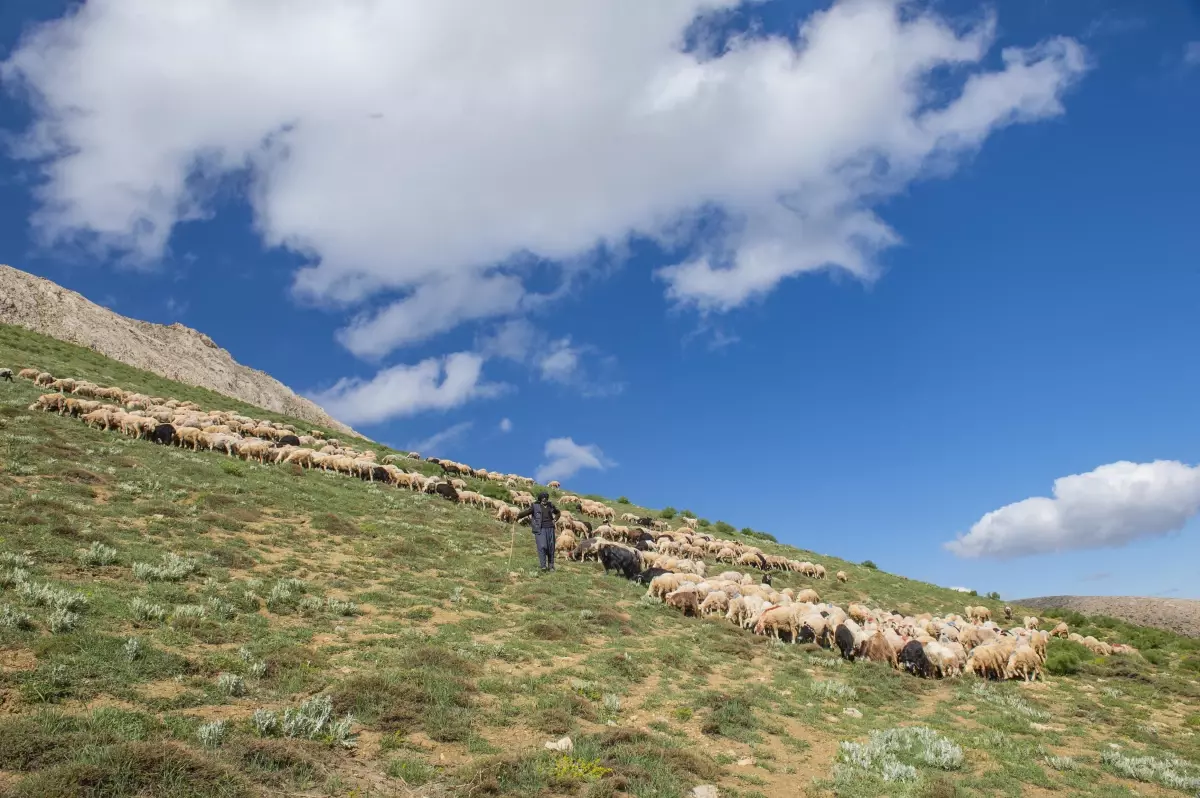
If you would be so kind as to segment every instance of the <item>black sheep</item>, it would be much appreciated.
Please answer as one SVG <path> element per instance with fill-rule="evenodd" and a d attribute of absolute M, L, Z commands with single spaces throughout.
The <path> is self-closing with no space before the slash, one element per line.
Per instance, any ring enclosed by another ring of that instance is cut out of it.
<path fill-rule="evenodd" d="M 627 579 L 635 579 L 641 570 L 640 556 L 636 551 L 616 546 L 605 546 L 599 550 L 599 559 L 605 570 L 606 574 L 612 571 L 618 571 Z"/>
<path fill-rule="evenodd" d="M 643 518 L 638 518 L 636 522 L 638 526 L 649 527 L 653 525 L 653 520 L 649 517 L 641 517 Z"/>
<path fill-rule="evenodd" d="M 634 581 L 643 585 L 648 585 L 655 577 L 666 574 L 671 572 L 665 569 L 659 568 L 650 568 L 637 575 Z"/>
<path fill-rule="evenodd" d="M 844 624 L 840 624 L 836 627 L 834 639 L 843 659 L 853 662 L 857 654 L 854 633 Z"/>
<path fill-rule="evenodd" d="M 458 499 L 458 494 L 455 488 L 448 482 L 437 483 L 434 491 L 439 495 L 447 499 L 457 503 Z"/>
<path fill-rule="evenodd" d="M 298 436 L 290 434 L 280 437 L 274 446 L 281 446 L 288 445 L 300 447 L 300 440 Z"/>
<path fill-rule="evenodd" d="M 164 423 L 156 426 L 149 436 L 150 440 L 156 444 L 169 445 L 175 440 L 176 429 L 172 424 Z"/>
<path fill-rule="evenodd" d="M 915 640 L 911 640 L 901 650 L 898 657 L 899 667 L 923 678 L 932 678 L 934 671 L 921 643 Z"/>
<path fill-rule="evenodd" d="M 587 531 L 586 535 L 590 538 L 593 534 L 594 530 L 594 525 L 589 521 L 583 520 L 579 522 L 586 527 Z"/>
<path fill-rule="evenodd" d="M 361 476 L 364 481 L 376 481 L 386 483 L 390 480 L 390 476 L 386 470 L 381 466 L 372 466 L 369 470 L 365 470 Z"/>

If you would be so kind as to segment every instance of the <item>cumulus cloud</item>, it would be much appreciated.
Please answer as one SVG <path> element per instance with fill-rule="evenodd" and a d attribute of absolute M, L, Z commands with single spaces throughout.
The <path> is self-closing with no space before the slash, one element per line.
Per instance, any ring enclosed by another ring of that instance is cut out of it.
<path fill-rule="evenodd" d="M 1087 69 L 1084 49 L 1065 37 L 1003 50 L 997 67 L 984 66 L 995 35 L 990 16 L 967 28 L 900 0 L 845 0 L 810 16 L 792 36 L 767 35 L 754 25 L 722 50 L 681 46 L 741 4 L 735 0 L 667 0 L 637 3 L 443 0 L 321 3 L 92 0 L 30 33 L 0 67 L 0 80 L 29 99 L 35 118 L 17 150 L 43 170 L 34 225 L 48 243 L 70 240 L 152 261 L 162 255 L 178 222 L 210 215 L 217 186 L 228 174 L 245 175 L 256 228 L 267 246 L 288 248 L 308 259 L 293 281 L 298 294 L 323 302 L 357 303 L 380 293 L 402 293 L 403 299 L 349 324 L 340 339 L 353 351 L 370 357 L 471 320 L 510 313 L 524 294 L 528 262 L 585 267 L 593 254 L 618 252 L 631 236 L 646 236 L 679 253 L 679 262 L 658 272 L 670 300 L 709 311 L 725 311 L 771 291 L 780 281 L 808 270 L 840 269 L 867 280 L 876 273 L 876 254 L 900 240 L 873 208 L 924 174 L 941 173 L 1001 127 L 1060 115 L 1064 91 Z M 703 228 L 703 246 L 690 241 Z"/>
<path fill-rule="evenodd" d="M 409 443 L 406 448 L 410 451 L 435 454 L 446 451 L 461 440 L 473 428 L 473 422 L 468 421 L 455 424 L 424 439 Z"/>
<path fill-rule="evenodd" d="M 462 405 L 471 400 L 496 396 L 504 390 L 504 386 L 484 382 L 482 372 L 483 358 L 476 353 L 461 352 L 442 357 L 429 358 L 414 365 L 397 365 L 381 370 L 371 380 L 341 379 L 329 389 L 308 396 L 337 418 L 351 424 L 369 424 L 431 410 L 448 410 Z"/>
<path fill-rule="evenodd" d="M 549 439 L 546 443 L 544 453 L 547 461 L 538 467 L 535 476 L 539 482 L 568 479 L 583 469 L 593 469 L 604 470 L 616 464 L 605 457 L 599 446 L 576 444 L 571 437 Z"/>
<path fill-rule="evenodd" d="M 1140 538 L 1161 536 L 1181 530 L 1190 518 L 1200 512 L 1200 466 L 1190 466 L 1173 460 L 1138 463 L 1122 461 L 1098 467 L 1090 472 L 1055 479 L 1052 498 L 1035 497 L 1011 504 L 983 516 L 965 535 L 944 545 L 957 556 L 972 558 L 988 557 L 1000 559 L 1071 550 L 1118 547 Z"/>
<path fill-rule="evenodd" d="M 502 433 L 506 433 L 510 432 L 513 428 L 513 424 L 511 420 L 507 417 L 502 419 L 499 423 L 499 429 Z"/>
<path fill-rule="evenodd" d="M 541 375 L 544 380 L 564 383 L 568 383 L 576 377 L 580 364 L 580 349 L 571 345 L 569 337 L 552 343 L 550 350 L 539 359 L 538 365 Z"/>

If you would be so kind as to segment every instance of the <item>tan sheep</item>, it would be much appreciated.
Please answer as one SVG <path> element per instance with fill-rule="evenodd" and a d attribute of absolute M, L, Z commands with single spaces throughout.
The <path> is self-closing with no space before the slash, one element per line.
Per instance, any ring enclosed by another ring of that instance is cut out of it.
<path fill-rule="evenodd" d="M 816 604 L 821 602 L 819 594 L 814 590 L 810 588 L 805 588 L 797 592 L 794 598 L 796 602 Z"/>
<path fill-rule="evenodd" d="M 664 600 L 665 604 L 681 611 L 685 615 L 698 616 L 700 611 L 699 594 L 693 586 L 687 585 L 667 594 Z"/>
<path fill-rule="evenodd" d="M 35 384 L 42 386 L 48 386 L 52 384 L 55 378 L 49 372 L 40 372 L 34 379 Z"/>
<path fill-rule="evenodd" d="M 1050 632 L 1051 636 L 1059 638 L 1067 638 L 1069 634 L 1069 625 L 1065 622 L 1059 622 Z"/>
<path fill-rule="evenodd" d="M 724 615 L 728 610 L 730 599 L 728 593 L 723 590 L 715 590 L 707 594 L 701 603 L 700 608 L 700 614 L 705 617 L 709 617 L 717 614 Z"/>
<path fill-rule="evenodd" d="M 26 368 L 20 370 L 17 375 L 20 378 L 35 381 L 41 372 L 34 368 Z"/>
<path fill-rule="evenodd" d="M 556 481 L 551 481 L 547 483 L 547 487 L 553 489 L 561 489 L 561 483 L 555 480 Z"/>
<path fill-rule="evenodd" d="M 1041 676 L 1045 680 L 1042 668 L 1043 660 L 1031 646 L 1023 645 L 1017 647 L 1009 657 L 1006 664 L 1005 671 L 1006 678 L 1013 679 L 1020 677 L 1029 682 Z"/>
<path fill-rule="evenodd" d="M 1023 627 L 1028 630 L 1033 630 L 1038 628 L 1040 622 L 1038 618 L 1033 616 L 1026 616 L 1023 620 Z"/>
<path fill-rule="evenodd" d="M 836 578 L 839 583 L 844 583 L 848 582 L 848 576 L 845 571 L 838 570 L 836 574 Z"/>
<path fill-rule="evenodd" d="M 861 646 L 859 654 L 862 658 L 875 662 L 888 663 L 894 669 L 898 669 L 898 660 L 897 653 L 888 642 L 886 637 L 882 632 L 877 630 L 874 634 L 868 636 Z"/>

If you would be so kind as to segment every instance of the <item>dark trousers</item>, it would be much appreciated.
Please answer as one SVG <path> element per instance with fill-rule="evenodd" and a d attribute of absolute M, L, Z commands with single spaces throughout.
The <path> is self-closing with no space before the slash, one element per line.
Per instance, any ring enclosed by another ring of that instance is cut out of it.
<path fill-rule="evenodd" d="M 538 555 L 540 569 L 554 568 L 555 558 L 556 534 L 553 528 L 534 531 L 534 537 Z"/>

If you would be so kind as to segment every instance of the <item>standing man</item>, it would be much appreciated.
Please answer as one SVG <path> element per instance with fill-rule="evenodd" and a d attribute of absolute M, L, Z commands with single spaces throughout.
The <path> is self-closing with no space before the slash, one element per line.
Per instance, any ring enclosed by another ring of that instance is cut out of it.
<path fill-rule="evenodd" d="M 540 571 L 554 571 L 555 548 L 556 544 L 556 529 L 555 524 L 561 512 L 549 501 L 548 492 L 540 492 L 536 502 L 518 514 L 517 520 L 531 516 L 531 529 L 534 537 L 539 559 Z"/>

